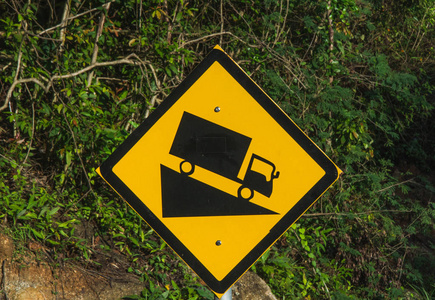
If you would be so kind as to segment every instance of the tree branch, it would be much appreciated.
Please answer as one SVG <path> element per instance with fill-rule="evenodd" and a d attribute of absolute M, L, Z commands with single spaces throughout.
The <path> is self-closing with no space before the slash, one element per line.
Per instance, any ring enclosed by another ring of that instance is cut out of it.
<path fill-rule="evenodd" d="M 413 211 L 411 210 L 374 210 L 372 211 L 361 212 L 355 213 L 350 213 L 352 212 L 346 213 L 338 213 L 334 212 L 328 213 L 319 213 L 305 214 L 301 216 L 303 217 L 309 218 L 312 217 L 319 217 L 338 216 L 345 216 L 366 215 L 376 213 L 409 213 Z"/>
<path fill-rule="evenodd" d="M 329 40 L 330 44 L 329 47 L 330 63 L 334 62 L 333 61 L 332 57 L 334 48 L 334 32 L 332 18 L 332 13 L 331 0 L 329 0 L 327 4 L 327 14 L 328 24 Z M 331 75 L 329 79 L 329 83 L 331 84 L 335 78 Z"/>
<path fill-rule="evenodd" d="M 102 11 L 101 11 L 99 23 L 98 28 L 96 35 L 93 52 L 91 60 L 91 66 L 96 64 L 98 55 L 98 48 L 99 50 L 98 43 L 99 39 L 102 34 L 103 29 L 106 17 L 106 14 L 110 8 L 111 2 L 110 2 L 103 5 L 104 10 Z M 91 71 L 88 76 L 87 85 L 88 88 L 91 84 L 94 73 L 95 72 Z"/>
<path fill-rule="evenodd" d="M 74 77 L 92 70 L 95 68 L 100 67 L 117 65 L 122 64 L 139 65 L 143 63 L 141 63 L 130 59 L 131 57 L 135 57 L 136 59 L 141 60 L 134 54 L 130 54 L 130 55 L 123 59 L 117 60 L 115 61 L 101 62 L 90 65 L 80 70 L 73 73 L 61 75 L 56 75 L 52 77 L 51 78 L 47 86 L 46 90 L 48 90 L 51 86 L 54 81 L 57 80 L 65 79 Z"/>
<path fill-rule="evenodd" d="M 85 177 L 87 181 L 90 191 L 94 192 L 93 191 L 92 185 L 82 158 L 79 151 L 78 150 L 78 144 L 73 130 L 72 129 L 69 121 L 64 110 L 62 110 L 62 112 L 65 122 L 67 125 L 73 139 L 73 140 L 75 151 L 80 161 L 81 166 Z M 64 106 L 66 106 L 64 102 L 63 102 L 61 98 L 60 100 Z"/>
<path fill-rule="evenodd" d="M 23 37 L 20 44 L 17 61 L 17 65 L 14 78 L 14 83 L 20 81 L 18 78 L 21 71 L 22 52 L 22 48 L 24 43 L 25 38 Z M 12 95 L 12 91 L 10 90 L 9 90 L 6 97 L 4 105 L 1 107 L 0 108 L 0 112 L 8 107 L 8 106 L 10 102 L 10 96 Z M 25 30 L 27 30 L 27 25 L 25 21 L 22 22 L 22 23 Z"/>
<path fill-rule="evenodd" d="M 223 33 L 224 31 L 224 25 L 223 8 L 223 0 L 221 0 L 220 3 L 220 17 L 221 21 L 220 28 L 220 32 Z M 220 42 L 219 40 L 220 46 L 222 46 L 223 39 L 223 35 L 220 35 Z"/>
<path fill-rule="evenodd" d="M 20 166 L 19 169 L 21 171 L 25 164 L 29 156 L 30 152 L 32 148 L 32 144 L 34 139 L 35 131 L 35 112 L 34 101 L 32 101 L 32 125 L 31 138 L 28 146 L 28 150 L 24 160 L 23 161 Z"/>
<path fill-rule="evenodd" d="M 57 25 L 44 30 L 38 33 L 38 36 L 40 36 L 44 34 L 54 30 L 60 27 L 61 27 L 67 22 L 74 19 L 78 18 L 82 16 L 99 10 L 100 8 L 99 6 L 98 8 L 94 8 L 74 16 L 69 17 L 62 21 L 61 22 L 61 23 Z M 110 3 L 115 1 L 113 0 L 114 1 L 109 1 Z M 103 6 L 107 4 L 106 2 Z"/>
<path fill-rule="evenodd" d="M 274 47 L 277 43 L 284 30 L 286 23 L 288 14 L 289 6 L 289 0 L 287 0 L 287 2 L 285 14 L 283 21 L 282 27 L 278 25 L 276 36 L 276 37 L 273 43 L 273 45 Z M 280 1 L 280 15 L 282 15 L 282 1 Z"/>
<path fill-rule="evenodd" d="M 157 99 L 158 93 L 157 91 L 154 91 L 154 95 L 153 95 L 145 113 L 145 114 L 144 118 L 146 119 L 149 115 L 151 111 L 151 110 L 154 106 Z M 157 90 L 161 90 L 161 85 L 159 80 L 157 76 L 154 68 L 152 64 L 150 62 L 149 66 L 153 75 L 154 79 L 156 84 Z"/>
<path fill-rule="evenodd" d="M 64 79 L 72 78 L 89 71 L 94 69 L 94 68 L 110 66 L 122 64 L 137 65 L 143 65 L 149 62 L 141 61 L 139 57 L 133 53 L 122 59 L 113 61 L 101 62 L 93 64 L 73 73 L 60 75 L 55 75 L 48 79 L 46 85 L 36 78 L 27 78 L 14 81 L 8 91 L 6 97 L 4 104 L 0 108 L 0 112 L 7 108 L 11 98 L 14 90 L 16 86 L 20 84 L 32 82 L 42 87 L 46 93 L 52 86 L 54 81 Z"/>
<path fill-rule="evenodd" d="M 61 24 L 60 24 L 62 28 L 61 27 L 60 36 L 61 44 L 60 48 L 60 52 L 63 52 L 64 48 L 65 40 L 65 32 L 68 21 L 67 21 L 70 10 L 70 4 L 71 0 L 67 0 L 65 3 L 64 10 L 62 16 Z"/>
<path fill-rule="evenodd" d="M 219 33 L 215 33 L 198 38 L 193 40 L 187 41 L 181 44 L 180 47 L 181 48 L 185 47 L 187 45 L 196 43 L 206 39 L 214 37 L 228 34 L 243 42 L 243 41 L 232 33 L 230 32 L 217 32 Z"/>
<path fill-rule="evenodd" d="M 378 190 L 377 193 L 380 193 L 385 191 L 391 188 L 405 184 L 410 182 L 415 183 L 414 180 L 414 178 L 410 178 L 412 179 L 407 180 L 394 184 L 382 189 Z"/>

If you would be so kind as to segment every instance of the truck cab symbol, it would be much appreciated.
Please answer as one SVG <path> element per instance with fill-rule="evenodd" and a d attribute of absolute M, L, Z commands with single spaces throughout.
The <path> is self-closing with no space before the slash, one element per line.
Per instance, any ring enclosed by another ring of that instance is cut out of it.
<path fill-rule="evenodd" d="M 279 178 L 280 172 L 276 171 L 276 166 L 270 161 L 256 154 L 252 154 L 248 167 L 243 180 L 239 179 L 238 175 L 245 158 L 252 139 L 246 136 L 224 127 L 211 122 L 189 113 L 184 112 L 172 145 L 169 153 L 183 159 L 180 165 L 180 173 L 189 176 L 195 172 L 196 165 L 241 184 L 237 193 L 238 198 L 250 201 L 254 196 L 254 190 L 267 197 L 271 196 L 273 188 L 273 180 Z"/>
<path fill-rule="evenodd" d="M 278 178 L 280 174 L 276 169 L 275 165 L 271 162 L 253 153 L 249 165 L 244 178 L 241 185 L 238 190 L 238 197 L 247 200 L 251 200 L 254 195 L 254 190 L 262 194 L 267 197 L 271 197 L 273 186 L 273 180 Z M 253 170 L 253 165 L 259 162 L 270 167 L 271 169 L 270 173 L 264 174 Z M 248 194 L 245 193 L 244 190 L 248 190 Z M 270 175 L 268 180 L 266 175 Z"/>

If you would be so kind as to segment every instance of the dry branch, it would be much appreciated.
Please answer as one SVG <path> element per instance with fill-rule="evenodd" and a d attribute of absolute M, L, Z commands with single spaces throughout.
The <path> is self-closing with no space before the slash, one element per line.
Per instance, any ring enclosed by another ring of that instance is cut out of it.
<path fill-rule="evenodd" d="M 199 38 L 184 42 L 178 47 L 183 48 L 187 45 L 197 43 L 205 40 L 211 38 L 218 36 L 225 35 L 229 35 L 233 37 L 239 41 L 245 44 L 247 44 L 251 47 L 260 47 L 257 45 L 251 45 L 246 42 L 237 36 L 232 33 L 233 32 L 223 31 L 225 32 L 220 32 L 207 35 Z"/>
<path fill-rule="evenodd" d="M 6 97 L 4 104 L 0 108 L 0 112 L 7 108 L 11 98 L 14 90 L 16 86 L 20 84 L 32 82 L 42 87 L 47 93 L 55 81 L 75 77 L 79 75 L 92 70 L 95 68 L 101 67 L 112 66 L 121 64 L 138 65 L 143 65 L 147 63 L 141 60 L 137 55 L 133 53 L 122 59 L 113 61 L 102 62 L 98 62 L 92 65 L 86 67 L 73 73 L 60 75 L 55 75 L 47 80 L 44 80 L 48 83 L 45 85 L 39 79 L 35 78 L 28 78 L 16 80 L 15 79 L 8 91 Z"/>
<path fill-rule="evenodd" d="M 332 63 L 333 61 L 332 57 L 334 48 L 334 32 L 332 19 L 332 15 L 331 0 L 329 0 L 327 4 L 327 12 L 328 26 L 329 42 L 330 42 L 329 47 L 330 61 L 328 62 Z M 333 76 L 330 76 L 329 81 L 330 85 L 333 82 L 334 78 Z"/>
<path fill-rule="evenodd" d="M 54 26 L 44 30 L 38 33 L 38 36 L 40 36 L 47 33 L 52 31 L 60 27 L 64 26 L 65 22 L 67 22 L 93 12 L 100 10 L 100 7 L 96 8 L 94 8 L 74 16 L 69 17 L 64 20 L 62 20 L 60 24 Z M 108 3 L 115 2 L 113 1 L 109 1 Z M 108 4 L 106 3 L 101 6 Z"/>
<path fill-rule="evenodd" d="M 60 32 L 60 36 L 61 44 L 60 50 L 63 51 L 65 42 L 65 34 L 67 22 L 68 22 L 67 19 L 69 15 L 70 9 L 70 0 L 67 0 L 65 3 L 64 10 L 62 16 L 61 25 L 62 27 Z"/>
<path fill-rule="evenodd" d="M 332 212 L 330 213 L 307 213 L 303 215 L 301 216 L 305 218 L 318 217 L 350 217 L 360 215 L 366 215 L 378 213 L 411 213 L 414 211 L 410 210 L 370 210 L 372 211 L 359 212 L 351 213 L 353 212 L 343 213 Z"/>
<path fill-rule="evenodd" d="M 101 12 L 100 17 L 99 23 L 95 40 L 93 52 L 91 60 L 91 66 L 96 64 L 98 55 L 98 48 L 99 50 L 98 43 L 99 39 L 102 34 L 103 29 L 106 17 L 106 12 L 109 10 L 111 2 L 110 2 L 103 5 L 104 10 Z M 87 86 L 88 88 L 91 84 L 94 73 L 95 72 L 91 71 L 88 76 L 87 82 Z"/>

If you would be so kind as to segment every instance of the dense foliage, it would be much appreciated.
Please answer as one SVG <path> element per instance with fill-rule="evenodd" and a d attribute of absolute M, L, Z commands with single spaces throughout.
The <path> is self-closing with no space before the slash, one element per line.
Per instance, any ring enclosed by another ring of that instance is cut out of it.
<path fill-rule="evenodd" d="M 195 0 L 118 0 L 107 2 L 100 0 L 13 0 L 0 2 L 0 219 L 1 231 L 9 231 L 20 244 L 32 239 L 51 249 L 52 261 L 72 260 L 98 270 L 102 254 L 115 250 L 126 254 L 132 263 L 126 268 L 146 281 L 143 298 L 197 299 L 213 297 L 141 219 L 96 175 L 95 169 L 165 98 L 215 45 L 219 44 L 346 173 L 252 268 L 270 285 L 279 298 L 352 299 L 366 298 L 389 299 L 432 298 L 435 292 L 434 186 L 435 146 L 434 138 L 435 38 L 435 6 L 432 0 L 324 0 L 320 1 L 282 0 L 199 1 Z M 91 226 L 91 235 L 82 234 Z"/>

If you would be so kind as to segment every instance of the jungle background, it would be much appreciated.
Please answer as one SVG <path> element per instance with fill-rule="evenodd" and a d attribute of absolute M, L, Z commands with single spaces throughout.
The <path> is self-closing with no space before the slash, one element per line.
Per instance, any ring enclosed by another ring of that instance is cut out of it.
<path fill-rule="evenodd" d="M 0 231 L 13 237 L 17 251 L 26 251 L 30 243 L 36 243 L 45 249 L 40 258 L 55 267 L 68 262 L 97 272 L 103 266 L 102 254 L 117 252 L 130 262 L 119 271 L 135 274 L 143 281 L 144 291 L 134 299 L 212 299 L 212 295 L 165 244 L 96 173 L 96 169 L 131 132 L 152 112 L 207 54 L 217 43 L 231 56 L 345 173 L 338 182 L 250 268 L 266 281 L 278 298 L 286 299 L 432 299 L 435 294 L 434 168 L 435 164 L 434 119 L 435 89 L 435 3 L 431 0 L 209 0 L 114 0 L 1 0 L 0 5 Z"/>

